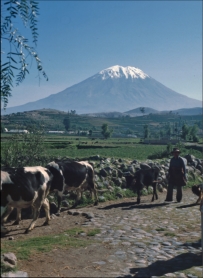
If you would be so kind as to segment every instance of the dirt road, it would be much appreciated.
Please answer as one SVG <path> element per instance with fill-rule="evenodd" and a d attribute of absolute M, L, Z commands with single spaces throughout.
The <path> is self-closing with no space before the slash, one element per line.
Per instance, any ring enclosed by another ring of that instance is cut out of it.
<path fill-rule="evenodd" d="M 86 243 L 85 247 L 72 247 L 68 248 L 61 246 L 54 248 L 48 252 L 39 252 L 34 254 L 27 260 L 18 260 L 18 269 L 26 271 L 30 277 L 167 277 L 202 277 L 201 256 L 200 230 L 201 222 L 199 206 L 193 204 L 197 198 L 192 193 L 190 189 L 184 190 L 183 202 L 164 203 L 165 193 L 159 193 L 159 199 L 151 204 L 151 196 L 143 196 L 140 206 L 136 204 L 136 198 L 127 198 L 109 202 L 101 203 L 96 207 L 88 207 L 67 212 L 63 211 L 59 217 L 53 216 L 50 226 L 41 226 L 44 220 L 43 218 L 38 219 L 36 227 L 29 235 L 22 234 L 31 220 L 23 220 L 18 227 L 11 226 L 11 222 L 6 225 L 11 231 L 6 237 L 2 238 L 2 242 L 7 241 L 10 236 L 14 237 L 13 242 L 38 236 L 50 235 L 57 239 L 58 234 L 64 234 L 66 230 L 76 227 L 84 230 L 99 229 L 99 233 L 91 236 L 84 232 L 76 236 Z M 81 214 L 89 213 L 88 217 Z"/>

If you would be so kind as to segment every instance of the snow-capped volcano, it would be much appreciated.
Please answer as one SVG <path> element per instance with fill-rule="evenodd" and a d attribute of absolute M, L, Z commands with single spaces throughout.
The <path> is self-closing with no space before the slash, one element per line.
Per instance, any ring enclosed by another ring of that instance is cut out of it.
<path fill-rule="evenodd" d="M 159 111 L 166 110 L 172 110 L 186 108 L 201 107 L 202 105 L 201 101 L 189 98 L 170 89 L 146 74 L 140 69 L 130 66 L 124 67 L 116 65 L 103 70 L 79 83 L 67 88 L 61 92 L 53 94 L 48 97 L 16 107 L 7 108 L 6 113 L 12 113 L 49 108 L 64 111 L 76 110 L 76 113 L 81 114 L 107 112 L 117 111 L 118 112 L 123 112 L 134 109 L 138 107 L 149 107 Z M 3 110 L 1 114 L 6 114 Z"/>
<path fill-rule="evenodd" d="M 124 67 L 117 65 L 116 65 L 103 70 L 98 73 L 102 76 L 102 80 L 104 80 L 108 78 L 118 78 L 125 77 L 126 79 L 131 78 L 139 78 L 144 79 L 148 77 L 150 77 L 146 74 L 140 69 L 133 67 L 130 66 Z"/>

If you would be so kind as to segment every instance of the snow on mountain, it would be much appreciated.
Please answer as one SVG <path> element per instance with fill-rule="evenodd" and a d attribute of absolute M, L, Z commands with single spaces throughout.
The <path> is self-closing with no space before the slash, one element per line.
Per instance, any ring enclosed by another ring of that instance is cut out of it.
<path fill-rule="evenodd" d="M 76 110 L 78 114 L 96 113 L 117 111 L 118 112 L 123 112 L 131 110 L 137 107 L 149 107 L 158 111 L 165 110 L 172 110 L 184 108 L 202 107 L 202 102 L 178 93 L 170 89 L 146 74 L 140 69 L 130 66 L 124 67 L 116 65 L 103 70 L 79 83 L 67 88 L 59 93 L 53 94 L 45 98 L 19 106 L 8 108 L 1 113 L 4 114 L 49 108 L 64 111 Z"/>
<path fill-rule="evenodd" d="M 108 78 L 118 78 L 125 77 L 126 79 L 131 78 L 139 78 L 144 79 L 148 77 L 150 77 L 141 70 L 137 68 L 129 66 L 125 67 L 124 67 L 117 65 L 103 70 L 98 73 L 101 75 L 102 75 L 102 80 L 104 80 Z"/>

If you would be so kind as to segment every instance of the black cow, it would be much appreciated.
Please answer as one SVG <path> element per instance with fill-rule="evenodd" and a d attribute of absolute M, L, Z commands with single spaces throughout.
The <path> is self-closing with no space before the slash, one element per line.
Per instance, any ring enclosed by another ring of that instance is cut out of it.
<path fill-rule="evenodd" d="M 160 170 L 157 166 L 156 166 L 149 169 L 139 169 L 134 175 L 130 176 L 126 176 L 126 181 L 127 187 L 132 187 L 133 191 L 137 193 L 137 201 L 138 205 L 140 202 L 140 198 L 142 189 L 146 186 L 147 188 L 147 190 L 150 185 L 153 187 L 153 194 L 151 202 L 152 201 L 153 203 L 155 196 L 157 200 L 158 198 L 156 188 L 158 181 L 158 177 Z"/>
<path fill-rule="evenodd" d="M 58 194 L 58 214 L 60 211 L 61 203 L 61 199 L 64 191 L 77 191 L 77 198 L 75 203 L 73 207 L 76 207 L 80 199 L 80 195 L 84 190 L 88 190 L 92 193 L 90 194 L 94 193 L 95 201 L 94 205 L 98 205 L 98 199 L 95 181 L 94 180 L 94 171 L 92 166 L 88 162 L 84 161 L 77 162 L 72 160 L 65 160 L 61 161 L 53 161 L 49 163 L 46 167 L 53 174 L 53 178 L 52 189 L 56 190 Z"/>
<path fill-rule="evenodd" d="M 203 183 L 197 185 L 193 185 L 191 189 L 192 189 L 193 194 L 197 195 L 198 197 L 197 202 L 196 200 L 196 204 L 200 203 L 203 196 Z"/>
<path fill-rule="evenodd" d="M 33 219 L 31 223 L 25 232 L 27 233 L 33 229 L 38 218 L 41 206 L 43 206 L 45 210 L 46 214 L 46 219 L 44 225 L 49 224 L 50 216 L 49 203 L 46 198 L 49 193 L 51 187 L 53 176 L 49 170 L 41 166 L 32 167 L 12 168 L 6 171 L 1 171 L 1 232 L 4 233 L 8 230 L 2 225 L 5 221 L 13 209 L 13 208 L 17 208 L 17 218 L 15 223 L 19 223 L 22 208 L 33 207 Z"/>

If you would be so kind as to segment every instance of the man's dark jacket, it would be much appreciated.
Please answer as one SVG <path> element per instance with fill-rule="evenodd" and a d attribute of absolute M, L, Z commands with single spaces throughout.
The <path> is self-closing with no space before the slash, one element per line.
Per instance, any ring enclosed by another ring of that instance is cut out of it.
<path fill-rule="evenodd" d="M 182 186 L 186 185 L 186 180 L 187 182 L 186 175 L 186 169 L 184 161 L 181 156 L 177 157 L 173 157 L 170 161 L 169 172 L 169 183 L 172 183 L 176 185 Z"/>

